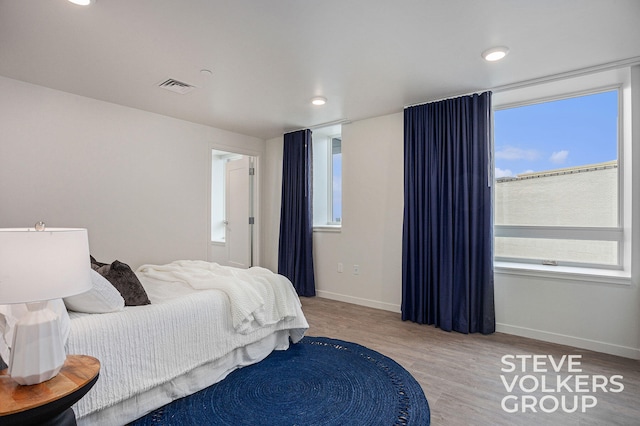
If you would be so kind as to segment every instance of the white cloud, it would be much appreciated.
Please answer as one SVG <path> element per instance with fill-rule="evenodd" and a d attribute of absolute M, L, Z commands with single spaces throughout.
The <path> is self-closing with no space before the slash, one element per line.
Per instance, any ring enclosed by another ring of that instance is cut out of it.
<path fill-rule="evenodd" d="M 497 167 L 495 169 L 495 178 L 509 177 L 513 176 L 513 174 L 511 170 L 507 169 L 504 170 Z"/>
<path fill-rule="evenodd" d="M 531 161 L 536 160 L 541 156 L 536 150 L 530 149 L 527 150 L 510 146 L 505 146 L 505 147 L 495 152 L 495 159 L 514 160 L 522 160 L 522 159 Z"/>
<path fill-rule="evenodd" d="M 565 150 L 560 150 L 562 151 L 555 152 L 550 156 L 549 160 L 554 163 L 557 164 L 561 164 L 565 162 L 569 154 L 569 151 Z"/>

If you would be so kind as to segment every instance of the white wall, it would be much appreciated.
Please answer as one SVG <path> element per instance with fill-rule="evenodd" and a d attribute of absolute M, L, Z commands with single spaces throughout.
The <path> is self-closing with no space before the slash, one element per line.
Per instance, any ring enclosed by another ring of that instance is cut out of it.
<path fill-rule="evenodd" d="M 400 113 L 351 123 L 343 126 L 343 225 L 341 233 L 314 233 L 314 256 L 317 292 L 320 296 L 399 312 L 401 301 L 401 247 L 403 212 L 403 115 Z M 640 197 L 636 196 L 633 204 L 634 230 L 634 254 L 631 285 L 625 285 L 518 275 L 495 273 L 496 322 L 499 331 L 640 359 L 640 293 L 638 289 L 638 266 L 640 262 Z M 268 171 L 265 183 L 269 193 L 264 196 L 272 203 L 264 213 L 265 224 L 264 237 L 264 265 L 277 270 L 277 258 L 282 150 L 282 137 L 267 141 L 266 157 Z M 634 151 L 634 188 L 640 187 L 640 149 Z M 634 114 L 634 129 L 640 129 L 640 114 Z M 351 274 L 353 264 L 360 265 L 361 275 Z M 640 72 L 635 69 L 635 87 L 640 87 Z M 634 134 L 634 146 L 640 146 L 640 131 Z M 636 90 L 634 105 L 640 105 L 640 90 Z M 344 263 L 344 273 L 337 273 L 337 262 Z"/>
<path fill-rule="evenodd" d="M 135 267 L 143 263 L 162 263 L 178 259 L 206 259 L 209 239 L 209 200 L 211 144 L 263 152 L 265 141 L 213 128 L 0 77 L 0 208 L 0 227 L 29 227 L 41 219 L 52 227 L 86 227 L 89 232 L 91 253 L 99 260 L 107 262 L 118 259 Z"/>
<path fill-rule="evenodd" d="M 283 136 L 266 141 L 265 147 L 264 164 L 262 178 L 262 223 L 263 223 L 261 236 L 262 242 L 261 265 L 277 273 L 278 265 L 279 229 L 280 221 L 282 178 L 283 144 Z"/>
<path fill-rule="evenodd" d="M 637 284 L 629 286 L 561 279 L 531 277 L 497 273 L 495 277 L 495 287 L 497 331 L 558 343 L 570 345 L 632 358 L 640 359 L 640 346 L 638 333 L 640 322 L 640 301 Z"/>

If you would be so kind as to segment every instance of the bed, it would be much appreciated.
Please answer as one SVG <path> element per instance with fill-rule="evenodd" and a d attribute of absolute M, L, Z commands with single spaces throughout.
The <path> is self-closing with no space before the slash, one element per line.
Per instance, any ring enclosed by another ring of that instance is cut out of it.
<path fill-rule="evenodd" d="M 69 311 L 70 327 L 66 353 L 92 355 L 101 361 L 100 378 L 86 396 L 73 406 L 79 425 L 111 425 L 126 424 L 174 400 L 198 391 L 223 379 L 233 370 L 262 360 L 274 350 L 284 350 L 301 339 L 308 327 L 298 298 L 290 282 L 284 277 L 262 268 L 241 270 L 198 261 L 182 261 L 164 265 L 144 265 L 134 272 L 151 303 L 138 306 L 125 306 L 122 310 L 98 314 Z"/>

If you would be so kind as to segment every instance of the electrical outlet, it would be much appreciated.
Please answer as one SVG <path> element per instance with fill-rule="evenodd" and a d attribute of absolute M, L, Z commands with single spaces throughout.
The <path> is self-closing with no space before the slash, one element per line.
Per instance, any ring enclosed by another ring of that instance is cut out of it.
<path fill-rule="evenodd" d="M 359 275 L 360 273 L 360 266 L 356 264 L 354 264 L 353 267 L 353 274 L 355 275 Z"/>
<path fill-rule="evenodd" d="M 337 264 L 337 272 L 339 273 L 343 273 L 343 262 L 342 264 L 341 262 Z"/>

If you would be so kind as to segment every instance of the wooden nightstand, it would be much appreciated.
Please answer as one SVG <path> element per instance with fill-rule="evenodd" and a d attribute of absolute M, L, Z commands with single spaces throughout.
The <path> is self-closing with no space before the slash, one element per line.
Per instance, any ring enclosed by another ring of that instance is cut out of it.
<path fill-rule="evenodd" d="M 64 365 L 58 375 L 51 379 L 39 384 L 28 386 L 22 386 L 11 379 L 6 370 L 0 371 L 0 425 L 76 425 L 75 413 L 70 407 L 87 393 L 98 379 L 100 364 L 96 358 L 83 355 L 68 355 Z"/>

